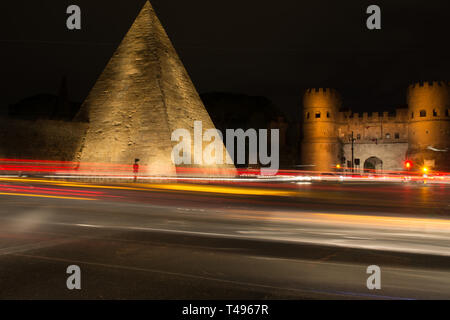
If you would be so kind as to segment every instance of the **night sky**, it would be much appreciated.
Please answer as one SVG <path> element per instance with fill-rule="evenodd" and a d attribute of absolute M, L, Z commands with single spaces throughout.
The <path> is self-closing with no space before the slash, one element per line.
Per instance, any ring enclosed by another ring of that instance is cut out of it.
<path fill-rule="evenodd" d="M 152 4 L 200 93 L 220 91 L 267 96 L 288 115 L 296 115 L 304 88 L 330 86 L 336 88 L 343 94 L 345 106 L 356 111 L 371 110 L 385 110 L 405 105 L 405 91 L 408 84 L 420 80 L 450 80 L 449 43 L 449 0 L 342 1 L 330 0 L 301 1 L 297 0 L 258 1 L 248 0 L 191 0 L 187 1 L 153 0 Z M 0 7 L 2 14 L 0 25 L 0 60 L 2 83 L 0 101 L 0 111 L 26 97 L 39 93 L 56 93 L 63 75 L 67 76 L 71 100 L 82 102 L 145 2 L 141 0 L 107 1 L 101 0 L 70 0 L 12 1 L 2 0 Z M 66 27 L 66 7 L 71 4 L 80 5 L 82 12 L 82 31 L 69 31 Z M 371 4 L 378 4 L 382 10 L 382 30 L 370 31 L 366 28 L 366 7 Z"/>

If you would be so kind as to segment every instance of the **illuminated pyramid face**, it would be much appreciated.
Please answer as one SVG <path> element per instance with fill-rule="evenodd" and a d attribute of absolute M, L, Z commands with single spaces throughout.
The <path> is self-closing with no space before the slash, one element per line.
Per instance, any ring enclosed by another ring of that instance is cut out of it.
<path fill-rule="evenodd" d="M 77 116 L 79 120 L 86 120 L 90 123 L 79 159 L 84 162 L 132 164 L 137 157 L 142 165 L 149 166 L 149 173 L 164 174 L 174 173 L 174 167 L 171 157 L 172 148 L 177 143 L 171 141 L 171 135 L 174 130 L 181 128 L 189 130 L 193 134 L 194 121 L 202 121 L 204 130 L 214 128 L 212 121 L 203 105 L 193 84 L 150 3 L 146 2 L 140 13 L 94 86 Z"/>

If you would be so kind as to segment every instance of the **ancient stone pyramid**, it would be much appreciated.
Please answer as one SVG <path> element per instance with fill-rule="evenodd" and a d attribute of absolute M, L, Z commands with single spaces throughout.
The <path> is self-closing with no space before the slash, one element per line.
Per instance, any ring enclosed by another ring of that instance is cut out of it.
<path fill-rule="evenodd" d="M 82 106 L 76 119 L 90 122 L 78 159 L 82 162 L 132 164 L 135 158 L 139 158 L 141 165 L 148 166 L 148 174 L 173 174 L 175 169 L 171 157 L 172 148 L 177 142 L 171 142 L 172 131 L 180 128 L 189 129 L 193 140 L 194 121 L 203 121 L 203 129 L 215 128 L 191 80 L 154 11 L 151 4 L 147 1 L 128 32 L 101 75 Z"/>

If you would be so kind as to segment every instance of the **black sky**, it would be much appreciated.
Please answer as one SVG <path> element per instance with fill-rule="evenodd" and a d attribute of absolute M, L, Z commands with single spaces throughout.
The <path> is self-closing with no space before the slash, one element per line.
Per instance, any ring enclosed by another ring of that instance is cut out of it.
<path fill-rule="evenodd" d="M 241 0 L 191 0 L 187 1 L 153 0 L 152 4 L 200 93 L 214 91 L 225 91 L 267 96 L 288 114 L 294 115 L 298 109 L 302 92 L 305 88 L 329 86 L 337 88 L 343 94 L 345 106 L 357 110 L 386 110 L 393 107 L 405 105 L 405 90 L 408 84 L 420 80 L 450 80 L 449 43 L 449 0 L 394 0 L 384 1 L 316 0 L 312 1 L 288 0 L 267 1 Z M 2 108 L 23 98 L 39 93 L 56 93 L 62 76 L 67 74 L 71 99 L 80 101 L 84 99 L 141 8 L 144 0 L 69 0 L 11 1 L 3 0 L 0 6 L 2 17 L 0 23 L 0 62 L 2 81 L 0 103 Z M 370 31 L 365 28 L 366 9 L 369 4 L 378 4 L 382 9 L 382 31 Z M 66 29 L 66 7 L 71 4 L 78 4 L 82 10 L 82 31 L 70 31 Z"/>

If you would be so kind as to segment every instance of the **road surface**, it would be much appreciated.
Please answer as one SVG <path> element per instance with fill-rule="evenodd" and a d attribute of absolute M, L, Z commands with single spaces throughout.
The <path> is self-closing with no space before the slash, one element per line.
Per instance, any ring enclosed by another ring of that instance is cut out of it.
<path fill-rule="evenodd" d="M 328 183 L 324 182 L 256 183 L 128 183 L 114 184 L 53 181 L 29 178 L 0 178 L 0 299 L 450 299 L 450 186 L 409 183 Z M 81 290 L 68 290 L 66 268 L 75 264 L 81 268 Z M 370 264 L 381 267 L 381 290 L 367 289 L 367 268 Z"/>

